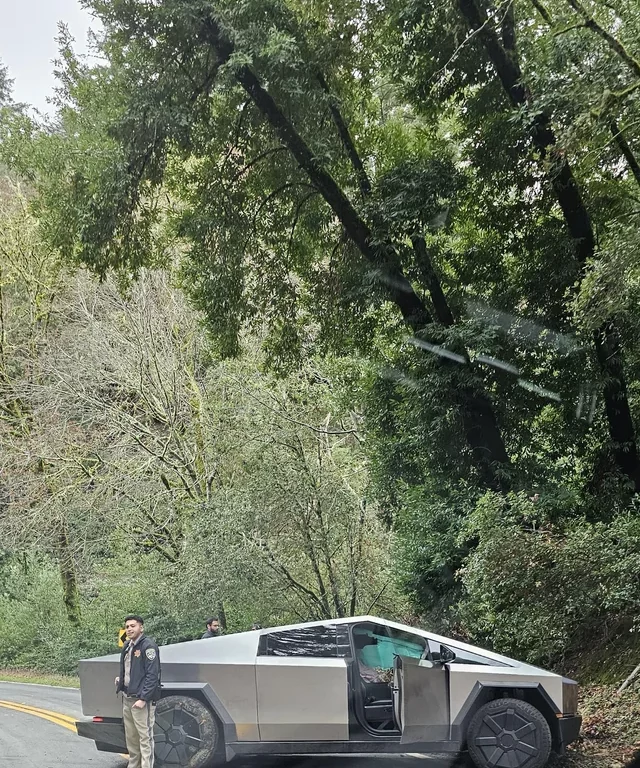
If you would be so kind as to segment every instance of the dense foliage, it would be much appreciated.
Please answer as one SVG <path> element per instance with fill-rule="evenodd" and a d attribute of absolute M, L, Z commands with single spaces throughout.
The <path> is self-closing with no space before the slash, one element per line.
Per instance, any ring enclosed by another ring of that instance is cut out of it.
<path fill-rule="evenodd" d="M 103 24 L 99 64 L 83 62 L 62 30 L 56 119 L 40 126 L 3 94 L 0 153 L 8 174 L 3 192 L 1 393 L 3 412 L 0 452 L 10 582 L 19 573 L 20 553 L 43 549 L 45 576 L 56 563 L 69 624 L 83 627 L 92 597 L 118 607 L 115 573 L 136 571 L 130 600 L 157 617 L 156 632 L 165 639 L 193 631 L 204 598 L 228 611 L 230 627 L 288 618 L 344 615 L 363 609 L 405 615 L 404 598 L 428 622 L 547 664 L 579 652 L 593 632 L 606 641 L 632 631 L 639 601 L 637 495 L 640 490 L 638 251 L 640 12 L 626 0 L 505 0 L 341 0 L 164 0 L 85 0 Z M 1 611 L 11 611 L 19 597 L 9 589 Z M 28 600 L 38 596 L 38 580 L 29 583 Z"/>

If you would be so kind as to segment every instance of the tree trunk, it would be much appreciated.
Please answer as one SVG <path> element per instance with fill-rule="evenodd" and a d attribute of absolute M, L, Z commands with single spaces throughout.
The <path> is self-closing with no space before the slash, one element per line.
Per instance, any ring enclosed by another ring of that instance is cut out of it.
<path fill-rule="evenodd" d="M 224 632 L 227 628 L 227 620 L 225 608 L 223 600 L 219 600 L 217 608 L 217 614 L 220 627 Z"/>
<path fill-rule="evenodd" d="M 640 459 L 637 448 L 635 430 L 628 401 L 619 336 L 614 320 L 609 318 L 594 335 L 594 346 L 604 380 L 604 398 L 610 436 L 618 468 L 633 482 L 635 492 L 640 492 Z M 531 136 L 534 145 L 549 166 L 547 174 L 573 241 L 580 270 L 583 274 L 595 252 L 596 241 L 591 221 L 569 162 L 563 154 L 557 150 L 557 141 L 547 113 L 539 112 L 534 118 Z M 512 104 L 519 108 L 528 106 L 531 99 L 514 51 L 506 52 L 484 9 L 477 0 L 458 0 L 460 11 L 470 28 L 476 31 Z"/>
<path fill-rule="evenodd" d="M 62 520 L 58 534 L 58 557 L 63 593 L 63 599 L 68 619 L 71 624 L 79 627 L 81 620 L 81 615 L 80 600 L 74 558 L 69 544 L 66 523 Z"/>
<path fill-rule="evenodd" d="M 303 549 L 308 559 L 318 587 L 318 596 L 324 613 L 327 617 L 331 617 L 332 613 L 330 608 L 328 592 L 321 571 L 319 557 L 317 556 L 311 533 L 310 522 L 308 510 L 303 508 L 299 525 L 299 529 L 304 540 Z M 308 503 L 313 505 L 313 502 Z"/>
<path fill-rule="evenodd" d="M 492 403 L 486 393 L 481 389 L 465 383 L 456 389 L 455 396 L 460 408 L 465 436 L 484 484 L 497 490 L 505 489 L 508 484 L 507 478 L 499 474 L 497 465 L 508 465 L 509 458 L 501 435 Z M 455 320 L 427 248 L 424 237 L 414 235 L 411 242 L 416 255 L 416 262 L 429 293 L 438 322 L 445 327 L 455 326 Z M 464 354 L 467 360 L 467 366 L 471 364 L 465 349 Z"/>
<path fill-rule="evenodd" d="M 595 342 L 599 363 L 604 375 L 604 398 L 616 462 L 622 471 L 633 482 L 636 493 L 640 490 L 640 463 L 631 413 L 628 400 L 626 384 L 622 367 L 622 357 L 618 332 L 612 319 L 604 323 L 604 327 L 595 332 Z"/>
<path fill-rule="evenodd" d="M 331 553 L 329 544 L 327 527 L 324 520 L 321 503 L 318 497 L 318 490 L 314 481 L 310 477 L 313 487 L 314 493 L 317 497 L 312 500 L 312 508 L 316 517 L 318 524 L 320 539 L 320 546 L 329 582 L 335 615 L 337 618 L 344 618 L 345 614 L 343 603 L 340 593 L 339 580 L 336 571 Z"/>
<path fill-rule="evenodd" d="M 350 547 L 350 569 L 351 591 L 349 610 L 349 616 L 355 616 L 357 608 L 359 579 L 361 562 L 362 562 L 363 545 L 365 533 L 366 505 L 366 500 L 362 499 L 360 503 L 360 513 L 358 519 L 355 548 L 352 540 Z"/>

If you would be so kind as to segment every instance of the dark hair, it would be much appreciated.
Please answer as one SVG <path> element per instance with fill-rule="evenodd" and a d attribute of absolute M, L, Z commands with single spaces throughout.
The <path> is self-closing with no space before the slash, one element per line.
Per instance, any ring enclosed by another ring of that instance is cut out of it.
<path fill-rule="evenodd" d="M 214 617 L 207 619 L 206 624 L 208 627 L 211 623 L 215 622 L 218 622 L 219 624 L 219 620 L 217 617 Z"/>
<path fill-rule="evenodd" d="M 141 616 L 137 615 L 127 615 L 124 620 L 125 625 L 127 621 L 135 621 L 142 625 L 144 625 L 144 620 Z"/>

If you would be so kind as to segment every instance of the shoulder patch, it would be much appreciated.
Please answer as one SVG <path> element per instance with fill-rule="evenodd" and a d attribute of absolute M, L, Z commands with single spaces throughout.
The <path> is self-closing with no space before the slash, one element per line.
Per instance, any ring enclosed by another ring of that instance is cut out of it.
<path fill-rule="evenodd" d="M 156 650 L 153 648 L 150 648 L 146 649 L 145 654 L 148 660 L 153 661 L 156 657 Z"/>

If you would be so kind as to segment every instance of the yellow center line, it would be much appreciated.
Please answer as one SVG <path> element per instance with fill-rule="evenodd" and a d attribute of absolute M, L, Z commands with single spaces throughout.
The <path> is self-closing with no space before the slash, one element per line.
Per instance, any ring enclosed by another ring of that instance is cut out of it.
<path fill-rule="evenodd" d="M 47 710 L 43 710 L 18 704 L 14 702 L 0 701 L 0 706 L 5 708 L 39 717 L 76 733 L 75 721 L 65 715 L 61 716 L 56 713 L 52 713 Z"/>
<path fill-rule="evenodd" d="M 22 709 L 30 711 L 36 715 L 41 714 L 45 714 L 54 718 L 65 721 L 70 724 L 74 725 L 79 718 L 77 718 L 57 712 L 42 708 L 36 707 L 19 702 L 0 700 L 0 706 L 5 705 L 22 707 Z"/>

